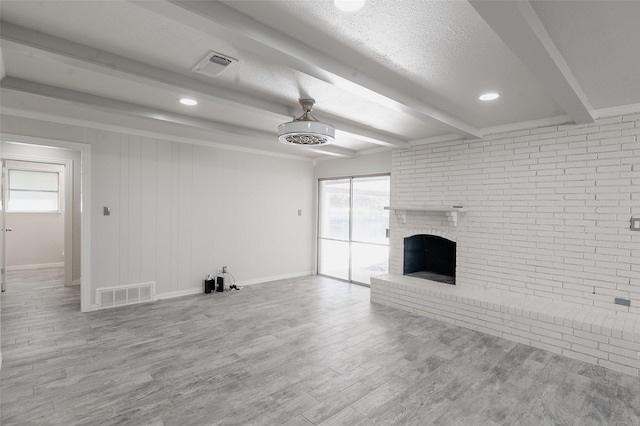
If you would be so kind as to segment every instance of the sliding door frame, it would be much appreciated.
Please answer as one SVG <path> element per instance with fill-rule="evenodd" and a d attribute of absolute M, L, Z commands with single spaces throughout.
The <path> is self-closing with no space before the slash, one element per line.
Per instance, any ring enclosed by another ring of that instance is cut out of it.
<path fill-rule="evenodd" d="M 317 187 L 317 207 L 316 252 L 316 274 L 351 283 L 368 287 L 371 285 L 353 280 L 352 261 L 352 243 L 368 244 L 388 247 L 389 243 L 385 244 L 364 242 L 358 241 L 353 241 L 353 191 L 353 179 L 376 177 L 391 177 L 391 173 L 387 172 L 385 173 L 379 173 L 362 175 L 342 176 L 334 177 L 318 178 Z M 344 242 L 343 240 L 339 240 L 328 238 L 322 238 L 320 233 L 321 215 L 321 190 L 320 186 L 322 181 L 331 181 L 334 180 L 349 180 L 349 224 L 348 243 L 349 249 L 348 272 L 348 280 L 319 273 L 320 267 L 320 239 Z"/>

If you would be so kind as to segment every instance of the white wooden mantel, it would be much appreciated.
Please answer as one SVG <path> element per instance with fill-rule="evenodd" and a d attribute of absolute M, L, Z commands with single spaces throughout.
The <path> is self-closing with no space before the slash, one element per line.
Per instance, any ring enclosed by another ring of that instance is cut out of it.
<path fill-rule="evenodd" d="M 426 206 L 421 207 L 419 206 L 385 206 L 384 209 L 387 210 L 394 211 L 396 215 L 400 218 L 401 223 L 406 223 L 407 211 L 441 212 L 445 212 L 448 220 L 454 227 L 457 226 L 458 220 L 458 213 L 463 213 L 469 211 L 463 207 L 431 206 L 432 207 Z"/>

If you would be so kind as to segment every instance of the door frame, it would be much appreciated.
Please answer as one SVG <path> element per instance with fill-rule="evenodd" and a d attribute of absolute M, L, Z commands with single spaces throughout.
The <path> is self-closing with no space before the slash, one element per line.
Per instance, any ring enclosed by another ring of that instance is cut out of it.
<path fill-rule="evenodd" d="M 80 220 L 81 238 L 80 270 L 81 312 L 86 312 L 96 309 L 91 306 L 91 200 L 90 166 L 91 150 L 91 144 L 36 137 L 5 133 L 0 133 L 0 140 L 4 143 L 11 143 L 68 149 L 80 152 L 81 160 L 79 166 L 69 170 L 70 182 L 65 183 L 66 189 L 72 186 L 73 173 L 80 172 L 80 195 L 81 216 Z M 24 156 L 0 153 L 0 158 L 27 161 L 33 161 L 33 157 L 26 155 Z M 41 161 L 52 162 L 50 158 L 40 158 L 35 161 Z M 73 215 L 65 215 L 65 228 L 67 220 Z M 53 160 L 63 165 L 65 160 Z M 67 248 L 65 230 L 65 253 Z M 65 255 L 65 270 L 67 267 Z M 73 256 L 72 251 L 69 257 Z"/>
<path fill-rule="evenodd" d="M 5 291 L 6 283 L 6 274 L 7 276 L 6 266 L 6 197 L 8 173 L 5 166 L 5 160 L 0 156 L 1 179 L 0 190 L 0 202 L 2 206 L 0 213 L 0 288 L 0 294 Z M 1 365 L 1 352 L 0 354 L 0 367 Z"/>

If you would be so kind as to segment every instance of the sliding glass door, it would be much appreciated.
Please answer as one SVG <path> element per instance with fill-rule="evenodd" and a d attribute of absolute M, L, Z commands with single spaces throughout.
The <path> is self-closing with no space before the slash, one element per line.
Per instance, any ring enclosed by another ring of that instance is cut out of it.
<path fill-rule="evenodd" d="M 387 231 L 389 224 L 388 211 L 382 208 L 389 205 L 390 183 L 389 175 L 320 180 L 319 189 L 318 273 L 324 275 L 364 284 L 369 284 L 371 277 L 388 272 L 388 244 Z"/>
<path fill-rule="evenodd" d="M 323 180 L 319 182 L 319 232 L 318 255 L 318 273 L 346 280 L 350 280 L 349 267 L 350 216 L 351 196 L 350 179 L 338 179 L 334 180 Z"/>
<path fill-rule="evenodd" d="M 389 206 L 390 184 L 390 176 L 381 176 L 357 178 L 352 179 L 352 201 L 351 264 L 351 281 L 369 284 L 371 276 L 383 274 L 388 272 L 388 255 L 389 251 L 387 233 L 389 225 L 389 210 L 384 210 L 384 206 Z"/>

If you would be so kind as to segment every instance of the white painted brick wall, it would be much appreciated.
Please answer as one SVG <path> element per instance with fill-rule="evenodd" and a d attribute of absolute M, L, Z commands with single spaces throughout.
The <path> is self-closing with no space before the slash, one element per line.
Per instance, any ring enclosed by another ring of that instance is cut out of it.
<path fill-rule="evenodd" d="M 618 312 L 640 314 L 640 233 L 629 230 L 631 216 L 640 216 L 640 113 L 603 119 L 591 125 L 563 125 L 490 135 L 476 142 L 458 141 L 419 145 L 407 150 L 395 150 L 392 157 L 391 204 L 395 206 L 443 206 L 462 205 L 470 211 L 459 215 L 458 227 L 452 226 L 442 212 L 406 212 L 406 223 L 402 223 L 398 214 L 391 213 L 390 272 L 402 275 L 403 239 L 410 230 L 447 234 L 457 242 L 457 285 L 468 288 L 490 289 Z M 573 351 L 587 357 L 589 346 L 576 343 Z M 614 297 L 631 299 L 631 308 L 614 304 Z"/>

